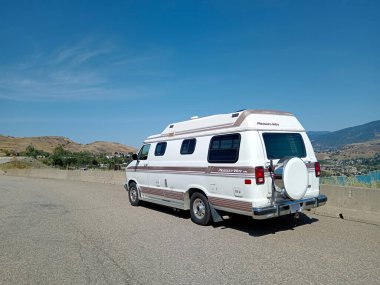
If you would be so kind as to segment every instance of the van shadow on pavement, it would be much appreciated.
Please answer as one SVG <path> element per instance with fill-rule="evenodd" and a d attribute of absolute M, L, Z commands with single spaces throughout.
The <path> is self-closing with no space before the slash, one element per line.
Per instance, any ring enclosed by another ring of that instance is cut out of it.
<path fill-rule="evenodd" d="M 251 236 L 258 237 L 277 233 L 283 231 L 293 230 L 297 227 L 311 224 L 318 221 L 316 218 L 307 216 L 305 213 L 300 213 L 299 218 L 295 218 L 292 216 L 285 216 L 264 220 L 255 220 L 248 216 L 238 215 L 234 214 L 230 217 L 221 222 L 210 224 L 216 229 L 232 229 L 248 233 Z M 176 209 L 152 203 L 142 202 L 141 206 L 156 211 L 174 216 L 178 218 L 190 220 L 190 212 Z"/>
<path fill-rule="evenodd" d="M 219 229 L 233 229 L 247 233 L 251 236 L 258 237 L 277 233 L 283 231 L 293 230 L 297 227 L 311 224 L 318 221 L 315 217 L 310 217 L 303 213 L 299 213 L 299 218 L 295 218 L 289 215 L 265 220 L 255 220 L 251 217 L 239 215 L 234 215 L 229 219 L 224 220 L 224 222 L 216 223 L 212 226 Z"/>

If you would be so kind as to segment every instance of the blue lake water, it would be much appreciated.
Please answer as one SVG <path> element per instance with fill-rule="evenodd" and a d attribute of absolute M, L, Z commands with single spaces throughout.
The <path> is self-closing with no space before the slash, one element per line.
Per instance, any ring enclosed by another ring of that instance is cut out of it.
<path fill-rule="evenodd" d="M 361 183 L 365 183 L 369 184 L 376 181 L 380 181 L 380 170 L 375 171 L 370 172 L 366 175 L 362 175 L 354 176 L 357 181 Z M 342 184 L 342 185 L 346 183 L 348 177 L 343 176 L 340 176 L 336 177 L 329 177 L 323 178 L 323 180 L 331 182 L 333 182 L 337 181 L 339 183 L 337 184 Z"/>
<path fill-rule="evenodd" d="M 364 175 L 356 176 L 359 182 L 366 183 L 371 183 L 371 181 L 380 181 L 380 169 L 379 171 L 375 171 L 368 173 L 370 174 Z"/>

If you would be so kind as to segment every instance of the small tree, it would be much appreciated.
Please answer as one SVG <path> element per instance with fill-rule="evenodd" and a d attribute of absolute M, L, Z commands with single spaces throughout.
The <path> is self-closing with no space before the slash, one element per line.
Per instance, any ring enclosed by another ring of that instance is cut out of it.
<path fill-rule="evenodd" d="M 65 150 L 62 146 L 57 146 L 53 151 L 53 152 L 49 158 L 49 162 L 54 166 L 66 167 L 70 162 L 71 154 L 70 152 Z"/>
<path fill-rule="evenodd" d="M 34 147 L 33 145 L 28 145 L 28 146 L 23 154 L 26 156 L 31 157 L 37 158 L 38 152 Z"/>
<path fill-rule="evenodd" d="M 28 146 L 25 151 L 21 153 L 21 155 L 31 157 L 37 158 L 39 156 L 45 157 L 50 155 L 46 152 L 41 150 L 36 149 L 33 145 L 28 145 Z"/>

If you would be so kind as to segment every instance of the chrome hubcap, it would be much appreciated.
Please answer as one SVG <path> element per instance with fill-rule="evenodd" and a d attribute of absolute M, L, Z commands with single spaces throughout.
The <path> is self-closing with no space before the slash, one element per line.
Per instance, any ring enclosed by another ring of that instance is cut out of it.
<path fill-rule="evenodd" d="M 194 200 L 193 207 L 193 212 L 198 219 L 202 219 L 205 215 L 206 211 L 206 209 L 205 205 L 201 199 L 198 198 Z"/>
<path fill-rule="evenodd" d="M 137 197 L 137 190 L 135 188 L 131 188 L 133 189 L 130 189 L 130 197 L 132 201 L 136 201 Z"/>

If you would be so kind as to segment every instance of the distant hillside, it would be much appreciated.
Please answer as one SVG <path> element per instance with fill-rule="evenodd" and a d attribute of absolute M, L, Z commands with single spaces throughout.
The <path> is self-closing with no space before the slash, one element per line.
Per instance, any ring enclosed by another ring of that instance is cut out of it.
<path fill-rule="evenodd" d="M 67 150 L 73 152 L 77 152 L 86 151 L 95 154 L 103 153 L 110 154 L 117 152 L 123 153 L 136 152 L 136 149 L 133 147 L 124 145 L 119 143 L 109 142 L 101 142 L 99 141 L 88 144 L 80 144 L 73 141 L 67 138 L 63 137 L 52 136 L 36 137 L 28 137 L 20 138 L 0 135 L 0 152 L 10 151 L 11 152 L 21 152 L 25 150 L 29 145 L 33 145 L 37 149 L 45 151 L 50 153 L 58 146 L 63 146 Z"/>
<path fill-rule="evenodd" d="M 320 134 L 316 136 L 311 135 L 311 140 L 314 147 L 317 151 L 331 149 L 338 149 L 343 147 L 347 145 L 367 142 L 374 141 L 380 139 L 380 120 L 353 127 L 347 128 L 337 131 L 324 134 Z"/>
<path fill-rule="evenodd" d="M 308 131 L 307 133 L 310 140 L 313 141 L 320 138 L 321 137 L 331 132 L 327 131 Z"/>

